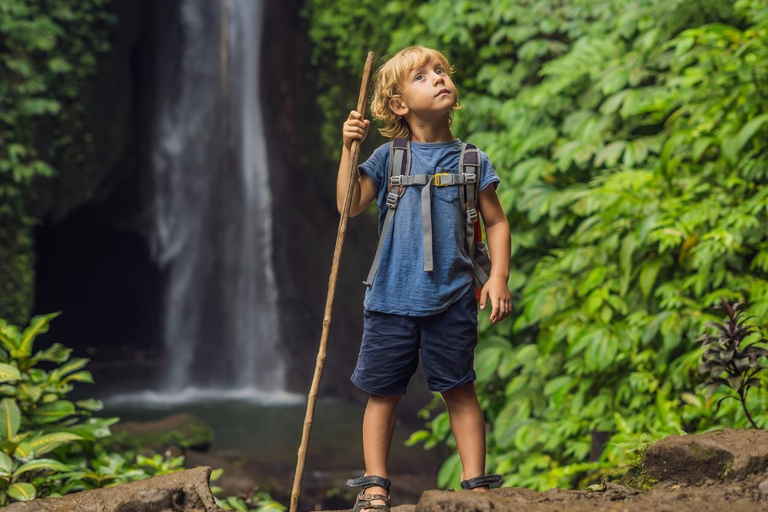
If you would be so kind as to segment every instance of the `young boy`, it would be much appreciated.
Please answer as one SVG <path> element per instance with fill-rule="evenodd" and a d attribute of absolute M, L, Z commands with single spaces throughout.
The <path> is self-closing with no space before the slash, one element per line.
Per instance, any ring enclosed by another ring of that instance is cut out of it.
<path fill-rule="evenodd" d="M 477 342 L 477 303 L 474 292 L 472 263 L 466 244 L 467 216 L 462 207 L 459 186 L 436 186 L 430 174 L 458 172 L 462 143 L 450 130 L 454 110 L 459 108 L 457 90 L 451 79 L 451 68 L 445 57 L 436 50 L 418 46 L 400 50 L 376 72 L 372 116 L 383 123 L 380 133 L 389 138 L 403 137 L 410 140 L 410 175 L 426 174 L 429 181 L 423 186 L 405 186 L 390 227 L 383 233 L 382 228 L 387 211 L 389 143 L 378 148 L 367 161 L 359 166 L 349 214 L 355 217 L 376 198 L 380 212 L 379 227 L 384 240 L 374 278 L 369 280 L 364 303 L 364 332 L 357 365 L 350 380 L 369 395 L 363 422 L 363 442 L 366 476 L 348 481 L 347 486 L 364 488 L 357 497 L 354 510 L 390 509 L 390 483 L 386 466 L 395 423 L 397 405 L 417 367 L 420 348 L 430 391 L 439 392 L 447 405 L 451 426 L 463 466 L 461 488 L 485 491 L 491 483 L 501 483 L 501 475 L 485 475 L 485 437 L 484 420 L 475 391 L 474 352 Z M 485 225 L 492 270 L 479 299 L 480 310 L 491 300 L 491 320 L 497 323 L 509 315 L 512 307 L 508 283 L 511 230 L 494 189 L 500 181 L 484 153 L 480 152 L 477 205 Z M 354 110 L 343 125 L 343 149 L 337 182 L 337 205 L 341 212 L 348 183 L 349 155 L 353 139 L 365 139 L 370 123 Z M 431 239 L 424 238 L 427 231 L 431 231 Z M 424 216 L 425 200 L 430 203 Z M 427 266 L 426 252 L 432 255 Z"/>

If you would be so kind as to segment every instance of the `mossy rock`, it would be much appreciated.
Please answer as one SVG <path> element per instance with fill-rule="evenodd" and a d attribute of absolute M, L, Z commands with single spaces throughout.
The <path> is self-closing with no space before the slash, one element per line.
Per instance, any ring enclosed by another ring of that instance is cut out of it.
<path fill-rule="evenodd" d="M 658 480 L 652 478 L 647 475 L 643 466 L 632 466 L 621 479 L 620 484 L 625 486 L 644 491 L 648 490 L 656 484 Z"/>
<path fill-rule="evenodd" d="M 214 433 L 210 426 L 192 414 L 186 413 L 178 413 L 150 422 L 121 422 L 112 427 L 113 433 L 108 443 L 111 448 L 125 450 L 129 449 L 162 451 L 170 446 L 174 446 L 201 451 L 207 451 L 214 438 Z"/>

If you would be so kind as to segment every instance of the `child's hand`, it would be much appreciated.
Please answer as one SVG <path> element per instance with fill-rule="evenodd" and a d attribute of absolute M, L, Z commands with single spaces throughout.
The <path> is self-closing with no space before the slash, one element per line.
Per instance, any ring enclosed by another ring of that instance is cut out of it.
<path fill-rule="evenodd" d="M 482 289 L 479 304 L 480 309 L 485 309 L 488 298 L 490 298 L 492 309 L 490 319 L 493 323 L 498 323 L 509 315 L 512 309 L 511 296 L 507 282 L 502 278 L 491 276 Z"/>
<path fill-rule="evenodd" d="M 349 150 L 351 147 L 353 140 L 364 140 L 367 134 L 370 121 L 363 119 L 361 114 L 352 109 L 347 120 L 343 125 L 343 143 L 345 148 Z"/>

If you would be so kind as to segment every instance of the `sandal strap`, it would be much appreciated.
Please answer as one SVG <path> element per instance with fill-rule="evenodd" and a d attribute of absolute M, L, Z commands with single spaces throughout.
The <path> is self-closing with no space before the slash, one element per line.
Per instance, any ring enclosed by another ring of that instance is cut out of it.
<path fill-rule="evenodd" d="M 391 483 L 389 479 L 374 475 L 370 475 L 352 479 L 348 479 L 346 483 L 347 487 L 363 487 L 364 490 L 369 487 L 378 486 L 384 488 L 388 492 L 390 491 Z"/>
<path fill-rule="evenodd" d="M 375 494 L 364 494 L 362 491 L 358 496 L 359 501 L 360 500 L 382 500 L 388 502 L 390 501 L 390 497 L 389 495 Z"/>
<path fill-rule="evenodd" d="M 357 497 L 357 499 L 352 512 L 357 512 L 364 509 L 381 509 L 389 512 L 390 508 L 390 500 L 388 495 L 386 496 L 379 494 L 365 494 L 363 490 Z M 373 499 L 377 500 L 381 500 L 385 502 L 385 504 L 372 504 Z"/>
<path fill-rule="evenodd" d="M 484 475 L 468 479 L 460 482 L 461 487 L 468 490 L 477 487 L 495 484 L 502 484 L 502 474 L 491 474 L 489 475 Z"/>

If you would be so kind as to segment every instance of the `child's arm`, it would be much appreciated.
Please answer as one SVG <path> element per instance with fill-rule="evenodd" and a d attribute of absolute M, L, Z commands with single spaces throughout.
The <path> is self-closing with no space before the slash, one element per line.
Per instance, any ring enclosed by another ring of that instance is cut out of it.
<path fill-rule="evenodd" d="M 496 194 L 494 186 L 488 186 L 479 193 L 478 206 L 485 225 L 490 259 L 492 264 L 490 277 L 482 290 L 479 304 L 480 309 L 484 309 L 488 298 L 491 300 L 492 310 L 490 318 L 493 323 L 499 322 L 508 316 L 512 311 L 511 295 L 508 285 L 511 245 L 509 224 Z"/>
<path fill-rule="evenodd" d="M 349 169 L 351 148 L 353 140 L 363 140 L 367 134 L 370 122 L 363 119 L 359 113 L 353 110 L 343 126 L 343 148 L 337 180 L 337 208 L 340 214 L 343 208 L 350 177 Z M 354 182 L 349 215 L 354 217 L 366 208 L 376 198 L 376 189 L 370 177 L 364 174 Z"/>

